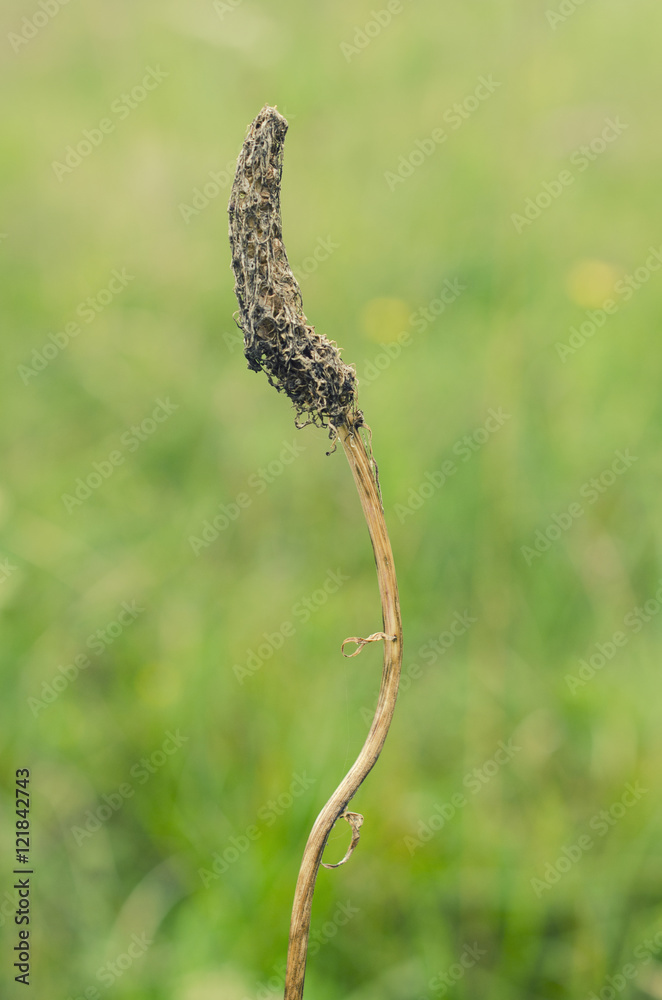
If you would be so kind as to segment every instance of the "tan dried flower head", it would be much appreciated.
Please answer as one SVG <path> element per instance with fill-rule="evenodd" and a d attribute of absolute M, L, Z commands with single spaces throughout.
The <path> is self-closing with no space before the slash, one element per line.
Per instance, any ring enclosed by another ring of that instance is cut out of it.
<path fill-rule="evenodd" d="M 356 409 L 356 377 L 354 369 L 344 364 L 336 344 L 316 332 L 304 315 L 300 288 L 290 268 L 282 237 L 280 197 L 284 141 L 289 123 L 275 108 L 265 106 L 250 126 L 239 157 L 229 204 L 229 230 L 236 293 L 239 309 L 236 319 L 244 334 L 244 346 L 249 368 L 255 371 L 264 370 L 271 384 L 290 398 L 297 412 L 296 424 L 301 427 L 308 423 L 337 427 L 349 417 L 360 424 L 360 415 Z"/>

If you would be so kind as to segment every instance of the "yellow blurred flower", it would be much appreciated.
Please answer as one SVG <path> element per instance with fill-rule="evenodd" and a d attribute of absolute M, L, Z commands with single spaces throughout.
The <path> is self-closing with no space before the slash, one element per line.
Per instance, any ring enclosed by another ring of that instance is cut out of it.
<path fill-rule="evenodd" d="M 369 301 L 364 307 L 361 314 L 361 328 L 365 335 L 376 342 L 385 343 L 395 341 L 399 334 L 409 328 L 410 307 L 404 300 L 395 298 L 376 298 Z"/>
<path fill-rule="evenodd" d="M 613 296 L 615 282 L 620 278 L 622 273 L 620 269 L 605 261 L 597 259 L 583 259 L 576 262 L 570 270 L 566 279 L 566 286 L 569 297 L 577 305 L 582 308 L 599 308 L 605 300 Z"/>

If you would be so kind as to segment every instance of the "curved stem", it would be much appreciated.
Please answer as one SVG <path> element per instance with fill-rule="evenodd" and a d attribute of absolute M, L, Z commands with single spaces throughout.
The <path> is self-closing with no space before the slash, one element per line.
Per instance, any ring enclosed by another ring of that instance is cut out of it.
<path fill-rule="evenodd" d="M 368 736 L 356 761 L 317 817 L 306 844 L 296 887 L 291 922 L 284 1000 L 301 1000 L 303 994 L 313 894 L 322 857 L 331 829 L 377 761 L 389 729 L 396 704 L 402 661 L 402 626 L 393 556 L 378 489 L 364 444 L 354 424 L 349 421 L 339 427 L 338 432 L 355 480 L 374 550 L 382 607 L 384 633 L 396 639 L 384 639 L 384 658 L 382 678 L 377 708 Z"/>

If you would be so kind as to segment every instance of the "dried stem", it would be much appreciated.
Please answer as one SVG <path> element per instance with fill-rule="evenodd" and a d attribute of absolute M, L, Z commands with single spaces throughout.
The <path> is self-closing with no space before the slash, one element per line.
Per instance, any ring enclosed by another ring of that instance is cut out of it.
<path fill-rule="evenodd" d="M 331 830 L 377 761 L 389 729 L 396 704 L 402 661 L 402 629 L 396 577 L 391 547 L 377 484 L 365 446 L 357 428 L 349 421 L 337 428 L 358 490 L 374 551 L 382 606 L 384 633 L 389 637 L 384 642 L 384 658 L 382 678 L 377 708 L 369 733 L 357 760 L 317 817 L 305 848 L 295 892 L 290 933 L 284 1000 L 301 1000 L 303 993 L 313 894 L 322 856 Z"/>

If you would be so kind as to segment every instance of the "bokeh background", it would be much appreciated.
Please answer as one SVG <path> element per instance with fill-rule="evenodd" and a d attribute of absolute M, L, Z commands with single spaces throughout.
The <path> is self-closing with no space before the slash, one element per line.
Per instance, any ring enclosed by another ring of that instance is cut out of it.
<path fill-rule="evenodd" d="M 311 1000 L 662 998 L 660 636 L 660 318 L 661 203 L 659 4 L 597 0 L 309 3 L 298 1 L 7 2 L 2 10 L 2 452 L 1 532 L 2 991 L 9 998 L 30 993 L 13 979 L 14 771 L 31 769 L 33 995 L 46 1000 L 259 1000 L 280 995 L 294 885 L 310 823 L 363 744 L 378 689 L 382 651 L 373 645 L 352 661 L 339 656 L 342 639 L 379 630 L 380 612 L 369 540 L 343 454 L 328 456 L 324 430 L 295 431 L 290 403 L 246 367 L 235 325 L 226 213 L 231 172 L 248 124 L 266 102 L 289 119 L 283 186 L 284 237 L 311 323 L 337 341 L 359 374 L 361 404 L 371 426 L 400 582 L 406 645 L 403 691 L 383 757 L 353 803 L 366 817 L 360 846 L 348 866 L 319 874 L 306 993 Z M 330 862 L 343 856 L 350 832 L 339 823 L 326 850 Z"/>

